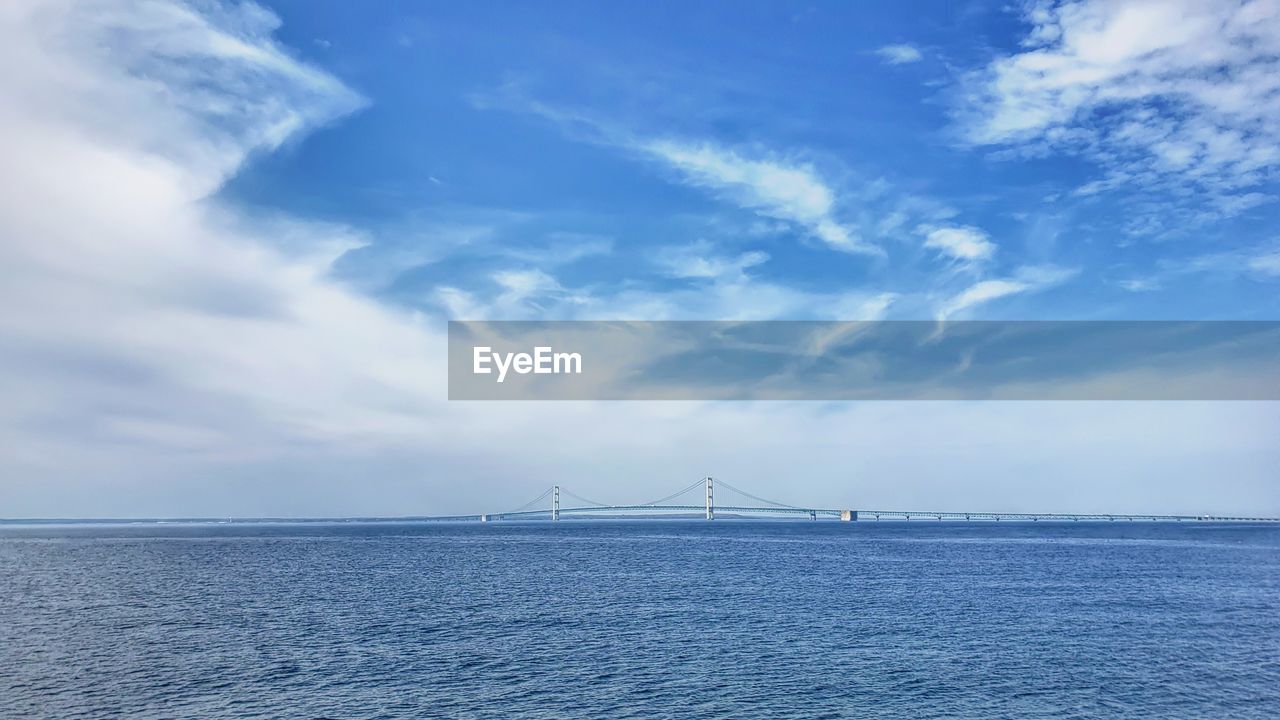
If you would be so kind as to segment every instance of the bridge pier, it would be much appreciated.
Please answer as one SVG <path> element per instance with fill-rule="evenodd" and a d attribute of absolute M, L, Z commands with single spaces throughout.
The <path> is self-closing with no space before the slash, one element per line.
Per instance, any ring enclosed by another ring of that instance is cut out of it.
<path fill-rule="evenodd" d="M 840 511 L 840 521 L 858 521 L 858 511 L 846 509 Z"/>

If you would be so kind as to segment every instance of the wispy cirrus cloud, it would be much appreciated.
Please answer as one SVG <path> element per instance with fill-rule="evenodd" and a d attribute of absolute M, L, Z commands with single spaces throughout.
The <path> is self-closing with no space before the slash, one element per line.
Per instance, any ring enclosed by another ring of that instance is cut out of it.
<path fill-rule="evenodd" d="M 518 84 L 507 84 L 492 92 L 472 94 L 470 101 L 480 109 L 502 109 L 530 114 L 546 119 L 577 141 L 614 148 L 668 169 L 674 181 L 703 190 L 719 199 L 812 238 L 836 252 L 882 257 L 887 254 L 882 240 L 894 236 L 910 236 L 910 229 L 920 222 L 944 222 L 958 213 L 946 203 L 901 190 L 882 177 L 862 178 L 855 188 L 848 182 L 834 182 L 810 161 L 808 152 L 781 152 L 763 144 L 730 145 L 696 136 L 665 136 L 660 133 L 647 134 L 603 119 L 592 112 L 562 107 L 530 97 Z M 847 175 L 848 169 L 833 161 Z"/>
<path fill-rule="evenodd" d="M 695 143 L 672 140 L 656 140 L 639 143 L 636 148 L 672 167 L 686 183 L 712 191 L 764 216 L 794 224 L 832 248 L 844 252 L 879 255 L 884 253 L 878 247 L 863 241 L 856 231 L 836 219 L 836 194 L 811 165 L 767 154 L 752 156 L 707 142 Z"/>
<path fill-rule="evenodd" d="M 1247 265 L 1250 270 L 1257 273 L 1272 277 L 1280 277 L 1280 250 L 1275 251 L 1258 255 L 1249 259 Z"/>
<path fill-rule="evenodd" d="M 1203 253 L 1182 258 L 1166 258 L 1159 261 L 1152 272 L 1137 275 L 1119 280 L 1116 284 L 1123 289 L 1132 292 L 1147 292 L 1161 289 L 1179 279 L 1198 275 L 1270 280 L 1280 279 L 1280 243 L 1271 243 L 1219 252 Z"/>
<path fill-rule="evenodd" d="M 699 240 L 689 245 L 665 247 L 656 252 L 656 261 L 663 273 L 673 278 L 688 279 L 742 280 L 746 278 L 746 270 L 769 261 L 769 254 L 758 250 L 732 255 L 720 254 L 705 240 Z"/>
<path fill-rule="evenodd" d="M 1043 290 L 1061 283 L 1076 275 L 1078 271 L 1074 269 L 1051 266 L 1027 266 L 1019 269 L 1009 277 L 982 280 L 973 284 L 942 302 L 937 308 L 936 319 L 945 320 L 957 315 L 961 315 L 978 306 L 1009 296 Z"/>
<path fill-rule="evenodd" d="M 868 289 L 822 291 L 808 290 L 754 276 L 746 271 L 769 260 L 764 252 L 752 251 L 735 255 L 719 251 L 706 242 L 660 249 L 653 259 L 663 277 L 662 281 L 573 286 L 542 270 L 502 271 L 489 276 L 487 284 L 466 287 L 448 286 L 436 288 L 436 301 L 451 319 L 535 320 L 540 319 L 604 320 L 619 319 L 648 320 L 697 320 L 710 318 L 732 320 L 815 319 L 874 320 L 883 318 L 900 296 L 892 291 Z M 670 279 L 689 281 L 671 288 Z"/>
<path fill-rule="evenodd" d="M 488 275 L 488 293 L 479 288 L 468 289 L 452 285 L 439 286 L 435 290 L 435 296 L 449 317 L 456 319 L 502 318 L 507 319 L 535 319 L 548 316 L 563 317 L 571 315 L 592 302 L 592 298 L 586 290 L 566 288 L 553 274 L 538 268 L 501 269 Z"/>
<path fill-rule="evenodd" d="M 996 251 L 996 246 L 987 233 L 981 229 L 973 226 L 938 226 L 924 225 L 917 230 L 925 236 L 925 247 L 936 251 L 941 255 L 959 263 L 974 264 L 991 259 Z"/>
<path fill-rule="evenodd" d="M 923 58 L 921 51 L 913 45 L 904 43 L 887 45 L 878 49 L 874 52 L 886 63 L 890 65 L 899 65 L 920 62 Z"/>
<path fill-rule="evenodd" d="M 969 91 L 961 112 L 964 133 L 972 143 L 1080 154 L 1101 165 L 1105 176 L 1080 188 L 1084 194 L 1120 187 L 1167 190 L 1191 186 L 1203 192 L 1198 196 L 1181 195 L 1179 203 L 1201 206 L 1201 211 L 1219 216 L 1234 214 L 1274 198 L 1254 192 L 1280 169 L 1280 5 L 1264 0 L 1170 0 L 1166 2 L 1086 0 L 1066 3 L 1037 2 L 1028 6 L 1024 17 L 1030 28 L 1020 52 L 1001 57 L 970 78 Z"/>
<path fill-rule="evenodd" d="M 328 73 L 295 59 L 271 37 L 280 24 L 277 16 L 254 4 L 205 8 L 171 2 L 150 2 L 124 8 L 117 2 L 71 3 L 54 1 L 39 7 L 21 1 L 8 8 L 0 21 L 11 31 L 43 24 L 47 29 L 43 37 L 18 40 L 4 50 L 6 63 L 32 62 L 5 82 L 6 105 L 38 107 L 53 121 L 80 124 L 128 149 L 183 164 L 182 190 L 189 198 L 206 195 L 237 170 L 252 151 L 273 151 L 289 138 L 357 110 L 366 103 L 364 98 Z M 85 86 L 84 68 L 96 64 L 130 80 Z M 69 91 L 52 96 L 49 85 L 65 85 Z M 135 113 L 139 106 L 148 106 L 146 120 L 138 120 Z M 165 94 L 165 102 L 154 102 L 157 91 Z"/>

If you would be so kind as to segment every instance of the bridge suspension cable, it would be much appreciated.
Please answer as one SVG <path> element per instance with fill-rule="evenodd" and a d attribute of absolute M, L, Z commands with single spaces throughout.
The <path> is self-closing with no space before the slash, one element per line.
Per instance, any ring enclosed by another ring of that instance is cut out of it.
<path fill-rule="evenodd" d="M 522 512 L 528 510 L 549 497 L 552 494 L 554 487 L 549 487 L 537 497 L 521 506 L 513 510 L 506 511 L 506 514 L 512 514 Z"/>
<path fill-rule="evenodd" d="M 765 504 L 783 508 L 798 510 L 806 509 L 799 507 L 766 499 L 744 491 L 723 480 L 716 479 L 716 485 L 721 488 L 726 488 L 745 497 Z"/>
<path fill-rule="evenodd" d="M 595 501 L 574 493 L 562 486 L 560 488 L 560 493 L 565 496 L 575 499 L 586 504 L 598 507 L 612 507 L 612 503 L 604 503 Z"/>
<path fill-rule="evenodd" d="M 642 506 L 649 506 L 658 505 L 685 494 L 695 489 L 704 487 L 705 481 L 704 477 L 699 480 L 677 492 L 659 499 L 638 504 Z"/>

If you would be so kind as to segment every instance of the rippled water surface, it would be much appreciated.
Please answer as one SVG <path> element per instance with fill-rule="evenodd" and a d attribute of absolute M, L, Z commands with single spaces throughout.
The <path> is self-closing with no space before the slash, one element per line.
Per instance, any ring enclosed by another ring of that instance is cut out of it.
<path fill-rule="evenodd" d="M 1113 524 L 1054 525 L 715 521 L 465 525 L 379 524 L 0 527 L 0 717 L 269 718 L 776 718 L 973 717 L 1280 718 L 1280 527 Z"/>

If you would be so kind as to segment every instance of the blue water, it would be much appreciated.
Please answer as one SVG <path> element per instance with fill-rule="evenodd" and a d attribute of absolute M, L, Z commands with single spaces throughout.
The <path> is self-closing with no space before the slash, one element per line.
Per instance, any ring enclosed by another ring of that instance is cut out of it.
<path fill-rule="evenodd" d="M 1280 527 L 1153 524 L 1023 524 L 718 522 L 581 522 L 469 525 L 395 524 L 0 527 L 0 718 L 791 718 L 961 717 L 1280 718 Z"/>

